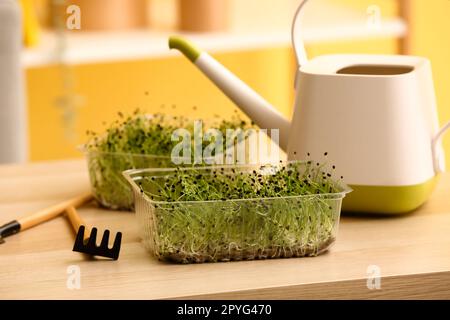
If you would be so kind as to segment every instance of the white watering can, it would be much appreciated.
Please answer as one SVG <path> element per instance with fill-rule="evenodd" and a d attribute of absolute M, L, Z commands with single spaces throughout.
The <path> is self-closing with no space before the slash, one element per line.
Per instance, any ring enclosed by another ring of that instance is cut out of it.
<path fill-rule="evenodd" d="M 420 57 L 393 55 L 357 55 L 349 54 L 327 55 L 308 60 L 301 37 L 295 37 L 296 23 L 307 0 L 303 0 L 296 13 L 292 28 L 292 39 L 298 63 L 295 86 L 297 91 L 293 120 L 289 121 L 270 104 L 212 57 L 180 37 L 170 37 L 169 48 L 178 49 L 188 58 L 262 129 L 280 129 L 280 147 L 286 151 L 290 160 L 305 160 L 309 157 L 318 162 L 331 162 L 336 166 L 336 170 L 354 190 L 344 201 L 344 211 L 394 214 L 409 212 L 421 206 L 428 198 L 435 186 L 439 174 L 445 170 L 445 162 L 441 139 L 445 131 L 450 128 L 450 122 L 440 129 L 438 120 L 435 95 L 430 60 Z"/>

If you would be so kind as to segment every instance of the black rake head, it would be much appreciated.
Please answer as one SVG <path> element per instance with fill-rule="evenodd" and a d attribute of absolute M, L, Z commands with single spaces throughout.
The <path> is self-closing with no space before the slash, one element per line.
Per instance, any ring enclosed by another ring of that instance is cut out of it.
<path fill-rule="evenodd" d="M 110 249 L 108 245 L 110 232 L 109 230 L 105 230 L 101 242 L 99 246 L 96 245 L 97 232 L 97 228 L 92 228 L 89 238 L 85 242 L 84 238 L 85 230 L 85 226 L 80 226 L 80 227 L 77 233 L 76 239 L 74 244 L 73 251 L 87 254 L 93 256 L 99 256 L 109 258 L 114 260 L 118 260 L 121 246 L 122 233 L 118 232 L 115 237 L 113 247 Z"/>

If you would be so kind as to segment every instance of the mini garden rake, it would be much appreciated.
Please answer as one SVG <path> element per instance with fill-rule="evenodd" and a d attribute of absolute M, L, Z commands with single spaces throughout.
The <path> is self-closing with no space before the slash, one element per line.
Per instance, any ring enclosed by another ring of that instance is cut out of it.
<path fill-rule="evenodd" d="M 122 233 L 118 232 L 115 237 L 113 247 L 111 248 L 108 247 L 110 231 L 106 229 L 103 234 L 101 242 L 98 247 L 96 243 L 97 237 L 97 228 L 94 227 L 90 232 L 74 207 L 69 207 L 66 211 L 68 217 L 74 229 L 77 234 L 73 249 L 74 251 L 86 254 L 90 256 L 99 256 L 109 258 L 114 260 L 118 260 L 121 246 Z"/>

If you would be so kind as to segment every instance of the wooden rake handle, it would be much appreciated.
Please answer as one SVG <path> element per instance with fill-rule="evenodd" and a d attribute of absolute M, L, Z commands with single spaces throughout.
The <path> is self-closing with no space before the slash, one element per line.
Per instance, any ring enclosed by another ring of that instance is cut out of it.
<path fill-rule="evenodd" d="M 64 213 L 67 208 L 74 207 L 72 208 L 78 207 L 89 201 L 93 198 L 91 193 L 85 194 L 66 201 L 60 203 L 45 209 L 39 211 L 29 216 L 22 218 L 18 220 L 21 226 L 21 231 L 28 229 L 46 221 L 50 220 Z"/>
<path fill-rule="evenodd" d="M 77 211 L 74 207 L 70 207 L 66 209 L 66 213 L 73 228 L 76 234 L 78 233 L 79 229 L 82 225 L 85 226 L 85 231 L 83 239 L 84 241 L 88 240 L 90 235 L 90 231 L 82 219 L 79 215 Z"/>
<path fill-rule="evenodd" d="M 1 226 L 0 227 L 0 243 L 4 243 L 3 238 L 31 228 L 42 223 L 50 220 L 64 213 L 68 207 L 78 207 L 91 200 L 93 197 L 91 193 L 87 193 L 71 199 L 52 206 L 48 208 L 38 211 L 28 216 L 15 220 L 9 222 Z"/>

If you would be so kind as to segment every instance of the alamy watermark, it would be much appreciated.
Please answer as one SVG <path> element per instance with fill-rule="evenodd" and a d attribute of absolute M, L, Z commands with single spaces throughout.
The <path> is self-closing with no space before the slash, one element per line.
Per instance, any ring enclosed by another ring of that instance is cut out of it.
<path fill-rule="evenodd" d="M 367 18 L 366 24 L 368 29 L 375 30 L 380 29 L 382 24 L 382 13 L 381 8 L 377 5 L 371 5 L 367 8 L 366 12 L 368 17 Z"/>
<path fill-rule="evenodd" d="M 66 26 L 68 30 L 80 30 L 81 28 L 81 8 L 77 5 L 69 5 L 66 9 L 66 13 L 68 16 L 66 20 Z"/>
<path fill-rule="evenodd" d="M 380 290 L 381 288 L 381 269 L 379 266 L 375 265 L 369 265 L 367 269 L 367 288 L 370 290 Z"/>
<path fill-rule="evenodd" d="M 181 128 L 174 131 L 171 137 L 173 142 L 178 142 L 172 150 L 171 155 L 172 162 L 177 165 L 201 164 L 204 163 L 208 165 L 258 164 L 264 162 L 278 162 L 280 159 L 280 151 L 278 147 L 279 141 L 279 129 L 273 129 L 269 130 L 265 129 L 226 129 L 225 132 L 214 128 L 209 129 L 204 132 L 203 127 L 203 123 L 200 119 L 194 122 L 193 138 L 191 131 Z"/>
<path fill-rule="evenodd" d="M 67 289 L 72 290 L 77 290 L 81 289 L 81 270 L 79 266 L 77 265 L 71 265 L 67 267 L 66 272 L 68 276 L 66 281 L 66 285 Z"/>

